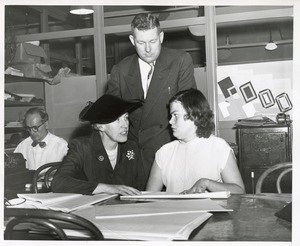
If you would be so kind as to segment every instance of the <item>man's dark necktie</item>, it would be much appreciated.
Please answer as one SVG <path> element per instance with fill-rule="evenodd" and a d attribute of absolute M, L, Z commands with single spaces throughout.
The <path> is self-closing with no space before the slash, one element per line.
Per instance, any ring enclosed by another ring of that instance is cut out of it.
<path fill-rule="evenodd" d="M 38 142 L 35 141 L 32 143 L 32 147 L 34 147 L 38 145 L 42 148 L 43 148 L 47 145 L 46 144 L 45 142 Z"/>

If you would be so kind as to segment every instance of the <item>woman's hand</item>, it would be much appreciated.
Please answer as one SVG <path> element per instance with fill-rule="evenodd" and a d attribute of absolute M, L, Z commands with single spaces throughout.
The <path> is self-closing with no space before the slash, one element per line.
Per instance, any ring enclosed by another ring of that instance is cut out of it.
<path fill-rule="evenodd" d="M 198 193 L 202 193 L 206 191 L 209 184 L 209 180 L 204 178 L 200 179 L 189 189 L 183 191 L 179 194 L 187 194 Z"/>
<path fill-rule="evenodd" d="M 93 193 L 93 194 L 102 193 L 112 194 L 129 195 L 140 195 L 141 193 L 140 191 L 132 187 L 124 185 L 116 185 L 104 184 L 100 183 L 96 188 Z"/>

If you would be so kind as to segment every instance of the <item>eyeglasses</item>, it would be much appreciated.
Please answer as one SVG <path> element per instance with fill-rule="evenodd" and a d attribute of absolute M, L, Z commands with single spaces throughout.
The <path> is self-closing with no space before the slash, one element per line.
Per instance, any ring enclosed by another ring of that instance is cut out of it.
<path fill-rule="evenodd" d="M 34 131 L 32 132 L 37 132 L 41 126 L 45 124 L 45 122 L 42 123 L 42 124 L 38 126 L 34 126 L 30 127 L 26 126 L 25 129 L 29 132 Z"/>

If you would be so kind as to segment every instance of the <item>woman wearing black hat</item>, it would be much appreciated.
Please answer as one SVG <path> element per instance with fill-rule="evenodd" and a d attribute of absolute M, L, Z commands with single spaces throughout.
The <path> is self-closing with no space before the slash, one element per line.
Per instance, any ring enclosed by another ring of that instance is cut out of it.
<path fill-rule="evenodd" d="M 52 182 L 52 188 L 53 192 L 75 193 L 88 194 L 105 193 L 127 195 L 135 195 L 141 193 L 138 191 L 144 189 L 143 185 L 145 182 L 145 176 L 138 147 L 134 142 L 127 140 L 129 125 L 128 116 L 128 112 L 133 110 L 142 105 L 140 102 L 126 101 L 117 97 L 109 95 L 104 95 L 94 103 L 91 103 L 83 109 L 79 116 L 81 120 L 90 122 L 94 131 L 91 135 L 77 138 L 72 140 L 69 144 L 69 150 L 60 167 L 57 171 Z"/>

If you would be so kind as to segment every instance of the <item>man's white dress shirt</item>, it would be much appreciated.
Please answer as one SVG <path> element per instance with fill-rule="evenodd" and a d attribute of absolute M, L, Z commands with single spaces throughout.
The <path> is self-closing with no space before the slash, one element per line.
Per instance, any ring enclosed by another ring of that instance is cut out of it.
<path fill-rule="evenodd" d="M 34 147 L 32 146 L 33 140 L 29 137 L 25 139 L 18 145 L 14 151 L 16 153 L 22 153 L 26 161 L 26 167 L 30 170 L 35 170 L 39 167 L 47 163 L 54 162 L 62 161 L 63 157 L 67 154 L 68 148 L 68 143 L 64 139 L 54 135 L 49 132 L 45 138 L 42 141 L 46 143 L 46 147 L 42 148 L 38 145 Z"/>

